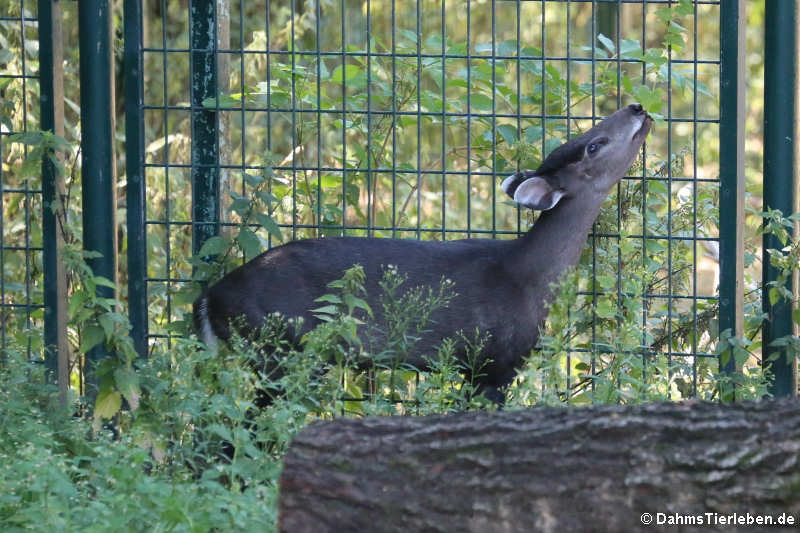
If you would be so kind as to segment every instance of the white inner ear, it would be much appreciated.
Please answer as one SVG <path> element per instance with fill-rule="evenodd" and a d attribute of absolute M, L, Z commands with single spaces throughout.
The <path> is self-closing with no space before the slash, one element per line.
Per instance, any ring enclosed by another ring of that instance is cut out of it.
<path fill-rule="evenodd" d="M 542 207 L 541 210 L 548 210 L 553 208 L 565 194 L 562 190 L 557 190 L 553 192 L 552 197 L 552 201 L 549 206 L 545 207 Z"/>
<path fill-rule="evenodd" d="M 527 207 L 538 210 L 547 210 L 553 208 L 564 195 L 563 191 L 553 189 L 552 187 L 545 179 L 537 177 L 532 177 L 525 181 L 517 187 L 514 196 L 514 201 Z"/>
<path fill-rule="evenodd" d="M 549 194 L 552 190 L 548 183 L 544 179 L 537 177 L 532 177 L 520 184 L 517 188 L 514 195 L 514 201 L 518 203 L 529 205 L 536 205 L 540 203 L 545 195 Z"/>

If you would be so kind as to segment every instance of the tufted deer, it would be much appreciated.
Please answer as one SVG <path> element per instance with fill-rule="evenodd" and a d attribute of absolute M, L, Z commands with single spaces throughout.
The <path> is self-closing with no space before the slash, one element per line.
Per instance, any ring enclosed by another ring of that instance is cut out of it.
<path fill-rule="evenodd" d="M 367 301 L 376 313 L 380 311 L 378 282 L 386 265 L 396 265 L 399 272 L 408 276 L 406 283 L 413 286 L 437 286 L 443 276 L 454 281 L 456 294 L 448 307 L 437 310 L 427 332 L 417 345 L 421 354 L 429 351 L 445 337 L 455 338 L 458 332 L 481 331 L 490 334 L 482 355 L 488 359 L 477 379 L 480 393 L 500 405 L 505 398 L 501 389 L 511 382 L 526 353 L 535 346 L 552 296 L 550 285 L 566 270 L 577 264 L 589 232 L 608 193 L 628 171 L 649 131 L 652 120 L 638 103 L 619 110 L 586 132 L 555 149 L 535 171 L 518 172 L 503 180 L 502 189 L 520 205 L 543 212 L 528 233 L 516 240 L 469 239 L 443 242 L 371 238 L 327 238 L 296 241 L 271 249 L 231 272 L 204 292 L 194 305 L 196 328 L 207 344 L 214 345 L 217 338 L 225 340 L 231 336 L 230 320 L 243 314 L 247 327 L 258 328 L 267 315 L 276 311 L 288 317 L 303 317 L 306 331 L 318 322 L 309 310 L 319 305 L 313 301 L 327 291 L 327 284 L 356 263 L 363 265 L 367 278 Z M 420 368 L 425 365 L 421 355 L 408 362 Z"/>

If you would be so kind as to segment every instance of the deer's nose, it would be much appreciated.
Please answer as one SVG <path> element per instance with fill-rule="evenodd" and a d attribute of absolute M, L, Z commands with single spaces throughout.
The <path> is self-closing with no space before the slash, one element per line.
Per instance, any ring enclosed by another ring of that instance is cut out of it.
<path fill-rule="evenodd" d="M 641 104 L 635 103 L 637 104 L 632 104 L 628 107 L 633 111 L 634 114 L 638 115 L 643 113 L 644 112 L 643 108 Z"/>

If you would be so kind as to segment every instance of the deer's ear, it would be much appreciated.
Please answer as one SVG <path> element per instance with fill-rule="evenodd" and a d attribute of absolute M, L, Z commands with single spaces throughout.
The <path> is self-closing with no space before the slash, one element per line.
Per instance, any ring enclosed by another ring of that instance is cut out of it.
<path fill-rule="evenodd" d="M 536 210 L 548 210 L 554 207 L 564 195 L 563 191 L 555 188 L 545 179 L 537 176 L 533 176 L 520 183 L 515 189 L 513 195 L 514 201 L 526 207 Z"/>
<path fill-rule="evenodd" d="M 520 171 L 513 174 L 508 177 L 502 182 L 501 187 L 504 192 L 513 199 L 517 188 L 526 180 L 533 177 L 536 173 L 529 171 Z"/>

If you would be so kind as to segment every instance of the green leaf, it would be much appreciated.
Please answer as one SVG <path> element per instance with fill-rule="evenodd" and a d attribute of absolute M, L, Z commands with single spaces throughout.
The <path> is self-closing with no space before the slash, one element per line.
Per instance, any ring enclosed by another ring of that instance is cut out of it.
<path fill-rule="evenodd" d="M 750 353 L 744 349 L 739 347 L 735 347 L 733 351 L 734 351 L 734 359 L 738 368 L 743 367 L 750 357 Z"/>
<path fill-rule="evenodd" d="M 792 312 L 792 317 L 793 321 L 797 324 L 800 324 L 800 308 L 798 309 L 794 309 Z"/>
<path fill-rule="evenodd" d="M 561 146 L 562 142 L 560 139 L 550 137 L 545 142 L 545 156 L 549 155 L 552 151 Z"/>
<path fill-rule="evenodd" d="M 696 91 L 700 93 L 709 97 L 713 98 L 713 96 L 708 88 L 707 88 L 705 84 L 699 81 L 693 84 L 696 90 Z"/>
<path fill-rule="evenodd" d="M 601 33 L 602 34 L 598 34 L 598 39 L 613 55 L 615 52 L 616 48 L 613 41 Z"/>
<path fill-rule="evenodd" d="M 343 302 L 340 297 L 336 295 L 332 294 L 327 294 L 315 299 L 314 302 L 327 302 L 335 304 L 339 304 Z"/>
<path fill-rule="evenodd" d="M 657 68 L 666 63 L 668 59 L 663 55 L 662 49 L 656 48 L 651 48 L 646 50 L 645 54 L 642 57 L 646 64 L 648 71 L 650 71 L 655 68 Z"/>
<path fill-rule="evenodd" d="M 472 93 L 470 96 L 470 103 L 471 107 L 477 110 L 482 111 L 492 111 L 492 99 L 485 95 L 480 93 Z"/>
<path fill-rule="evenodd" d="M 99 344 L 104 341 L 105 337 L 104 329 L 100 325 L 90 324 L 84 328 L 81 337 L 81 342 L 79 350 L 82 353 L 86 353 Z"/>
<path fill-rule="evenodd" d="M 113 320 L 109 313 L 105 313 L 98 316 L 97 319 L 104 332 L 105 336 L 105 340 L 109 340 L 114 331 L 114 325 Z"/>
<path fill-rule="evenodd" d="M 441 35 L 436 33 L 431 33 L 429 37 L 425 41 L 425 45 L 426 47 L 438 50 L 442 50 L 443 39 Z"/>
<path fill-rule="evenodd" d="M 535 76 L 541 76 L 542 68 L 542 63 L 538 60 L 522 60 L 520 66 L 520 70 L 527 73 L 531 74 Z"/>
<path fill-rule="evenodd" d="M 467 55 L 467 44 L 462 42 L 463 43 L 457 43 L 453 44 L 449 47 L 447 51 L 447 55 Z"/>
<path fill-rule="evenodd" d="M 558 84 L 562 82 L 563 80 L 561 71 L 553 64 L 548 63 L 545 67 L 545 70 L 552 80 L 554 82 Z M 552 93 L 556 95 L 559 93 Z"/>
<path fill-rule="evenodd" d="M 230 429 L 220 424 L 215 423 L 208 426 L 208 430 L 222 439 L 230 442 L 230 441 L 234 440 Z"/>
<path fill-rule="evenodd" d="M 95 402 L 94 415 L 95 419 L 107 419 L 112 417 L 120 410 L 122 397 L 120 393 L 112 389 L 106 389 L 99 392 Z"/>
<path fill-rule="evenodd" d="M 353 64 L 346 64 L 343 69 L 341 64 L 335 68 L 331 74 L 330 81 L 340 84 L 347 80 L 350 80 L 362 72 L 361 68 L 357 65 Z"/>
<path fill-rule="evenodd" d="M 212 236 L 205 241 L 201 247 L 198 256 L 203 257 L 214 256 L 219 254 L 226 250 L 229 244 L 226 238 L 219 236 Z"/>
<path fill-rule="evenodd" d="M 342 181 L 341 177 L 329 174 L 321 175 L 320 183 L 323 188 L 342 188 Z"/>
<path fill-rule="evenodd" d="M 395 31 L 399 36 L 409 41 L 410 45 L 411 44 L 417 45 L 416 44 L 418 40 L 418 36 L 416 32 L 407 29 L 399 28 Z"/>
<path fill-rule="evenodd" d="M 344 294 L 344 301 L 348 308 L 348 312 L 352 312 L 353 309 L 358 308 L 362 309 L 366 311 L 368 315 L 372 316 L 372 311 L 369 305 L 363 299 L 353 296 L 349 294 Z"/>
<path fill-rule="evenodd" d="M 648 111 L 652 113 L 657 113 L 663 105 L 664 101 L 664 91 L 660 88 L 651 89 L 645 85 L 638 85 L 634 87 L 633 93 L 639 103 Z"/>
<path fill-rule="evenodd" d="M 271 236 L 280 242 L 282 242 L 282 236 L 280 228 L 271 216 L 263 213 L 255 213 L 254 217 L 255 217 L 258 223 L 266 229 Z"/>
<path fill-rule="evenodd" d="M 242 228 L 236 239 L 242 249 L 247 257 L 250 258 L 254 257 L 261 253 L 262 249 L 261 243 L 257 235 L 247 228 Z"/>
<path fill-rule="evenodd" d="M 41 152 L 37 151 L 31 151 L 23 162 L 20 171 L 22 177 L 35 177 L 41 172 Z"/>
<path fill-rule="evenodd" d="M 532 144 L 540 141 L 544 133 L 544 129 L 537 125 L 531 125 L 526 129 L 525 136 L 525 141 Z"/>
<path fill-rule="evenodd" d="M 132 369 L 126 368 L 119 368 L 114 371 L 114 380 L 116 387 L 123 396 L 130 406 L 133 411 L 138 407 L 141 394 L 138 377 L 136 373 Z"/>
<path fill-rule="evenodd" d="M 522 55 L 539 58 L 543 55 L 541 49 L 537 47 L 533 46 L 524 46 L 521 50 Z"/>
<path fill-rule="evenodd" d="M 690 0 L 680 0 L 677 6 L 674 7 L 676 14 L 680 16 L 685 16 L 693 14 L 694 10 L 694 3 Z"/>
<path fill-rule="evenodd" d="M 682 35 L 677 33 L 668 32 L 665 38 L 665 44 L 672 47 L 678 51 L 682 50 L 685 46 L 685 42 Z"/>
<path fill-rule="evenodd" d="M 260 190 L 256 193 L 259 198 L 263 202 L 268 206 L 279 201 L 279 199 L 273 194 L 267 191 Z"/>
<path fill-rule="evenodd" d="M 212 97 L 204 99 L 201 105 L 207 109 L 215 109 L 218 107 L 221 109 L 228 109 L 241 106 L 241 95 L 220 95 L 219 101 L 219 105 L 217 105 L 217 99 Z"/>
<path fill-rule="evenodd" d="M 244 173 L 243 177 L 245 181 L 248 185 L 252 187 L 256 187 L 264 182 L 264 177 L 260 175 L 253 175 L 248 173 Z"/>
<path fill-rule="evenodd" d="M 231 192 L 231 196 L 235 199 L 231 204 L 230 209 L 242 217 L 247 217 L 249 213 L 251 205 L 251 200 L 248 199 L 235 193 Z"/>
<path fill-rule="evenodd" d="M 594 51 L 596 57 L 601 58 L 608 58 L 609 56 L 608 52 L 602 48 L 598 47 L 585 46 L 581 46 L 580 49 L 590 53 Z"/>
<path fill-rule="evenodd" d="M 633 93 L 633 85 L 632 81 L 629 77 L 625 76 L 623 76 L 621 80 L 622 86 L 625 92 L 625 93 L 629 94 Z"/>
<path fill-rule="evenodd" d="M 600 285 L 603 289 L 610 289 L 615 286 L 616 278 L 615 276 L 608 274 L 597 274 L 597 280 Z"/>
<path fill-rule="evenodd" d="M 596 309 L 597 315 L 602 318 L 613 318 L 617 312 L 615 307 L 609 298 L 603 298 L 601 297 L 598 302 Z"/>
<path fill-rule="evenodd" d="M 619 46 L 619 53 L 622 58 L 640 58 L 642 55 L 641 43 L 637 40 L 627 39 L 622 39 Z"/>
<path fill-rule="evenodd" d="M 25 133 L 19 133 L 7 136 L 7 140 L 12 143 L 19 143 L 29 145 L 38 145 L 42 144 L 43 140 L 43 132 L 27 132 Z"/>
<path fill-rule="evenodd" d="M 516 55 L 517 47 L 517 40 L 507 40 L 500 43 L 497 50 L 497 55 L 503 56 L 507 56 Z"/>
<path fill-rule="evenodd" d="M 770 305 L 774 306 L 776 304 L 780 301 L 780 291 L 775 287 L 773 287 L 769 289 L 768 293 L 769 297 Z"/>
<path fill-rule="evenodd" d="M 517 128 L 511 125 L 507 124 L 502 124 L 497 126 L 497 130 L 500 135 L 503 139 L 508 145 L 512 145 L 518 140 Z"/>
<path fill-rule="evenodd" d="M 661 242 L 653 239 L 647 239 L 645 246 L 647 251 L 653 254 L 658 254 L 659 252 L 663 252 L 667 249 L 665 245 Z"/>
<path fill-rule="evenodd" d="M 664 6 L 656 10 L 655 14 L 661 21 L 665 23 L 669 23 L 672 17 L 672 10 L 668 7 Z"/>
<path fill-rule="evenodd" d="M 687 32 L 687 29 L 679 24 L 679 23 L 673 20 L 670 23 L 670 27 L 678 32 L 682 33 Z"/>
<path fill-rule="evenodd" d="M 319 313 L 334 314 L 337 312 L 338 308 L 334 305 L 325 305 L 327 306 L 318 307 L 320 308 L 311 309 L 312 312 Z"/>
<path fill-rule="evenodd" d="M 93 280 L 96 286 L 103 286 L 108 287 L 114 289 L 116 288 L 116 284 L 107 278 L 100 276 L 93 276 Z"/>

